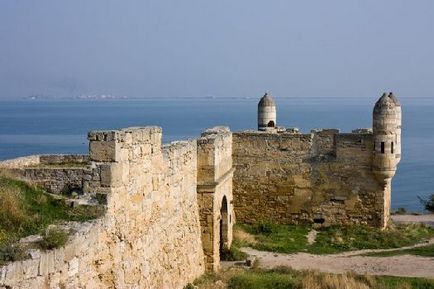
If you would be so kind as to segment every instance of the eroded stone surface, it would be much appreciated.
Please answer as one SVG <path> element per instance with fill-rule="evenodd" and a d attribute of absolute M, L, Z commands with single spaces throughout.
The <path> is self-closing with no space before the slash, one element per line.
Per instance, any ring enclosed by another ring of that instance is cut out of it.
<path fill-rule="evenodd" d="M 388 192 L 377 180 L 372 171 L 372 155 L 373 145 L 372 134 L 343 134 L 335 130 L 323 130 L 307 134 L 283 134 L 256 132 L 242 132 L 233 134 L 234 189 L 234 205 L 238 220 L 242 222 L 253 223 L 259 220 L 268 220 L 280 223 L 316 222 L 323 224 L 344 224 L 357 223 L 383 227 L 384 197 Z"/>

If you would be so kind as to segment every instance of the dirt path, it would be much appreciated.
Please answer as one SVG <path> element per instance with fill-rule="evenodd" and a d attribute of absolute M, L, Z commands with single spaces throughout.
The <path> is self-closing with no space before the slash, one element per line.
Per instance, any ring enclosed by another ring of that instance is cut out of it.
<path fill-rule="evenodd" d="M 409 255 L 404 255 L 389 257 L 372 257 L 348 255 L 349 253 L 332 255 L 315 255 L 304 253 L 299 253 L 290 255 L 286 254 L 259 251 L 249 248 L 244 248 L 243 251 L 258 258 L 260 267 L 269 269 L 274 267 L 284 265 L 298 270 L 305 269 L 312 269 L 330 273 L 341 273 L 353 271 L 359 274 L 384 275 L 398 276 L 417 277 L 434 278 L 434 258 L 421 257 Z"/>
<path fill-rule="evenodd" d="M 434 258 L 409 255 L 403 255 L 388 257 L 382 257 L 360 256 L 362 254 L 373 252 L 392 251 L 398 249 L 377 250 L 361 250 L 329 255 L 315 255 L 306 253 L 286 254 L 260 251 L 249 248 L 243 248 L 242 250 L 249 254 L 258 258 L 260 267 L 269 269 L 278 266 L 288 266 L 298 270 L 305 269 L 312 269 L 330 273 L 341 273 L 353 271 L 359 274 L 384 275 L 414 277 L 434 278 Z M 396 223 L 424 223 L 434 227 L 434 215 L 423 215 L 419 216 L 407 215 L 392 216 Z M 407 249 L 426 245 L 430 243 L 434 243 L 434 238 L 429 241 L 431 242 L 400 248 L 399 249 Z"/>

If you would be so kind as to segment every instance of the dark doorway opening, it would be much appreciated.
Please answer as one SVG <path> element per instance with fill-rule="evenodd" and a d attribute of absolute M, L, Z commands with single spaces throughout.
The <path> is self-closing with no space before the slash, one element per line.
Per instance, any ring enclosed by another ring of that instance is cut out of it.
<path fill-rule="evenodd" d="M 267 125 L 267 127 L 275 127 L 275 122 L 273 121 L 269 121 Z"/>
<path fill-rule="evenodd" d="M 228 246 L 228 205 L 226 196 L 224 196 L 222 202 L 220 213 L 220 233 L 220 242 L 219 247 L 220 255 L 221 257 L 225 250 Z"/>

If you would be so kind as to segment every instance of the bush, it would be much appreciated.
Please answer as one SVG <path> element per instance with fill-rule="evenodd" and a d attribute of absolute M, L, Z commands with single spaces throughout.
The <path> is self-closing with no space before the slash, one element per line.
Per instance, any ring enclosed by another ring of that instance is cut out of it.
<path fill-rule="evenodd" d="M 398 208 L 394 213 L 394 214 L 399 215 L 403 215 L 408 214 L 407 210 L 406 209 L 401 207 L 402 208 Z"/>
<path fill-rule="evenodd" d="M 15 245 L 9 245 L 0 249 L 0 265 L 4 262 L 15 261 L 26 259 L 27 255 L 25 250 L 23 246 L 19 244 Z"/>
<path fill-rule="evenodd" d="M 41 243 L 42 247 L 46 249 L 51 249 L 58 248 L 65 245 L 68 239 L 68 233 L 63 229 L 53 226 L 52 226 L 48 228 L 43 236 L 43 239 Z"/>
<path fill-rule="evenodd" d="M 423 205 L 425 210 L 429 211 L 430 212 L 434 213 L 434 194 L 433 194 L 426 199 L 424 199 L 420 197 L 418 197 L 421 202 Z"/>
<path fill-rule="evenodd" d="M 260 223 L 256 224 L 253 228 L 254 232 L 257 234 L 270 235 L 274 231 L 273 227 L 274 227 L 272 223 L 268 222 L 261 221 Z"/>

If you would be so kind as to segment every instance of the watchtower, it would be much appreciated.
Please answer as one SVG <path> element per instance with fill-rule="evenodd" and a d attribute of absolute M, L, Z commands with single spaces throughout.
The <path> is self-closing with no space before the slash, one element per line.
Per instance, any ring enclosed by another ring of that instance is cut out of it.
<path fill-rule="evenodd" d="M 266 93 L 265 94 L 264 96 L 263 96 L 258 104 L 258 130 L 265 131 L 271 130 L 275 130 L 277 125 L 276 122 L 276 106 L 273 98 L 270 94 Z"/>
<path fill-rule="evenodd" d="M 373 130 L 374 144 L 373 167 L 373 171 L 379 181 L 385 183 L 389 182 L 390 180 L 395 174 L 397 166 L 401 158 L 401 124 L 402 118 L 401 105 L 397 98 L 391 93 L 384 93 L 376 103 L 373 112 Z"/>

